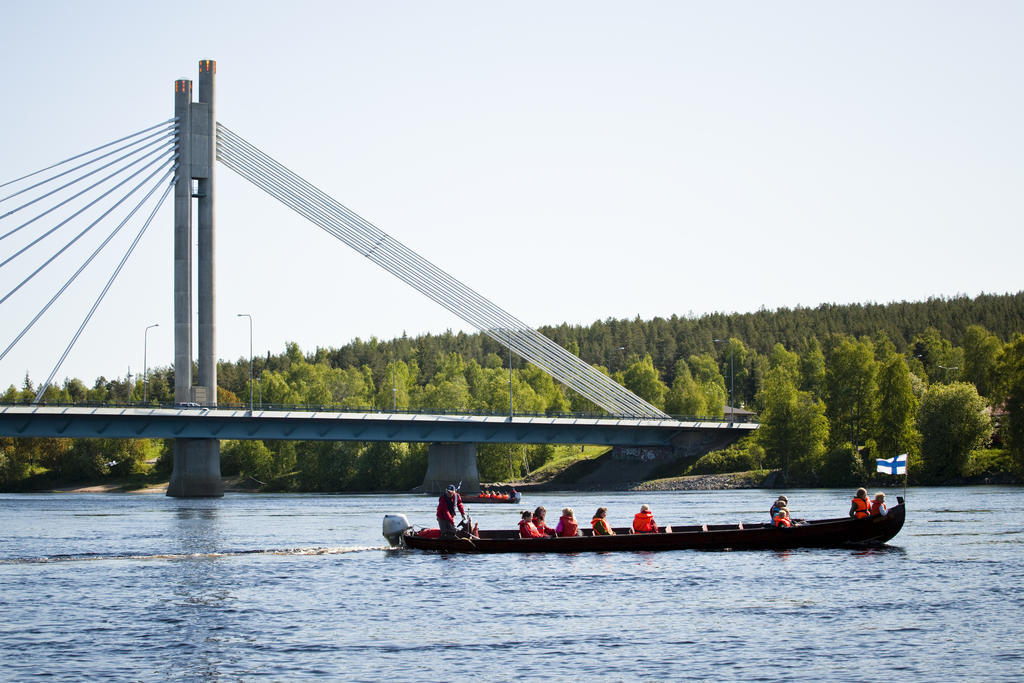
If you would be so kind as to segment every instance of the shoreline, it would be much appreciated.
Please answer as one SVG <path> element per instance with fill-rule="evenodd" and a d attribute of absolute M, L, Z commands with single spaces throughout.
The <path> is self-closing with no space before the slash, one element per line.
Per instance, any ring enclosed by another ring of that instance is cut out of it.
<path fill-rule="evenodd" d="M 778 489 L 777 474 L 771 471 L 766 477 L 761 471 L 733 473 L 693 475 L 646 481 L 622 482 L 607 482 L 586 486 L 571 486 L 562 482 L 558 484 L 519 482 L 510 483 L 523 493 L 555 491 L 707 491 L 747 489 Z M 125 489 L 125 482 L 60 487 L 18 492 L 27 493 L 113 493 L 136 494 L 166 494 L 169 482 L 162 482 L 134 489 Z M 995 475 L 982 475 L 939 484 L 928 484 L 923 486 L 951 486 L 1024 485 L 1024 480 L 1013 475 L 999 474 Z M 224 477 L 224 493 L 261 493 L 258 487 L 244 484 L 245 477 Z M 337 491 L 321 493 L 328 495 L 348 494 L 357 495 L 381 495 L 414 493 L 410 491 Z M 876 482 L 869 485 L 874 488 L 902 488 L 902 478 L 889 485 Z M 792 483 L 784 488 L 835 488 Z M 274 493 L 294 493 L 288 491 L 276 491 Z"/>

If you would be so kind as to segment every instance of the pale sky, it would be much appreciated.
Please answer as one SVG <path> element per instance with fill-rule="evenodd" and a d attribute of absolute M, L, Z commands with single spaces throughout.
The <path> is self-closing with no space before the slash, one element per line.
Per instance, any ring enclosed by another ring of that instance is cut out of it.
<path fill-rule="evenodd" d="M 1022 249 L 1024 2 L 212 2 L 183 4 L 94 2 L 5 2 L 0 34 L 5 99 L 0 110 L 0 183 L 172 117 L 174 79 L 197 79 L 198 60 L 217 60 L 217 119 L 399 240 L 533 326 L 707 313 L 1020 291 Z M 219 165 L 217 172 L 218 356 L 232 360 L 249 355 L 248 325 L 237 313 L 253 314 L 255 354 L 278 353 L 292 340 L 308 351 L 368 338 L 472 328 Z M 172 364 L 172 228 L 169 202 L 57 375 L 92 380 L 141 370 L 145 326 L 160 323 L 149 335 L 149 366 Z M 0 387 L 46 379 L 121 253 L 79 282 L 64 308 L 56 307 L 0 364 Z M 0 349 L 6 346 L 70 273 L 68 268 L 47 275 L 48 284 L 0 305 Z M 0 271 L 4 294 L 14 276 Z"/>

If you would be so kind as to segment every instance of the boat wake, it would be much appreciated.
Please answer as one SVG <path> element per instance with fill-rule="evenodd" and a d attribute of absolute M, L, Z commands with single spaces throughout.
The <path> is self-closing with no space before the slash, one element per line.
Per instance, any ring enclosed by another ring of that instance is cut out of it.
<path fill-rule="evenodd" d="M 117 561 L 172 560 L 211 559 L 258 555 L 281 556 L 340 555 L 351 553 L 390 550 L 388 545 L 382 546 L 355 546 L 258 549 L 202 553 L 166 553 L 148 554 L 126 553 L 100 553 L 66 554 L 37 557 L 0 559 L 0 565 L 57 563 L 64 562 Z"/>

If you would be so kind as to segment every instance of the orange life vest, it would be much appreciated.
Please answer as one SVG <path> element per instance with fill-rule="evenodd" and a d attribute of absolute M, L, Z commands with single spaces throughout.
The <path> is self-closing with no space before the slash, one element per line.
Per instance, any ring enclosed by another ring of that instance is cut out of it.
<path fill-rule="evenodd" d="M 869 504 L 867 500 L 856 497 L 852 499 L 852 504 L 854 512 L 853 516 L 858 519 L 867 517 L 870 515 Z"/>
<path fill-rule="evenodd" d="M 569 518 L 565 516 L 560 516 L 560 523 L 562 527 L 562 531 L 560 535 L 564 537 L 575 537 L 578 533 L 578 522 L 573 518 Z"/>
<path fill-rule="evenodd" d="M 602 518 L 594 518 L 592 522 L 593 535 L 614 535 L 606 520 Z"/>
<path fill-rule="evenodd" d="M 520 521 L 519 526 L 520 538 L 535 538 L 544 536 L 534 525 L 531 521 L 525 519 Z"/>
<path fill-rule="evenodd" d="M 776 527 L 791 527 L 792 525 L 791 520 L 786 516 L 782 514 L 775 516 L 774 523 Z"/>
<path fill-rule="evenodd" d="M 653 513 L 649 511 L 644 511 L 636 514 L 634 518 L 633 525 L 634 531 L 644 533 L 656 533 L 659 531 L 653 518 Z"/>
<path fill-rule="evenodd" d="M 886 506 L 884 501 L 873 501 L 871 505 L 870 512 L 870 516 L 879 516 L 885 514 L 887 510 Z"/>

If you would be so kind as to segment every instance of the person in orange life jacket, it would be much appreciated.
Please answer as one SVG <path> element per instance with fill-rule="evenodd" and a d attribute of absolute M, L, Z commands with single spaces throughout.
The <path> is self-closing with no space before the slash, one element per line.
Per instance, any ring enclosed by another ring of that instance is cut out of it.
<path fill-rule="evenodd" d="M 605 535 L 615 535 L 615 533 L 608 524 L 606 520 L 607 508 L 601 507 L 597 509 L 592 520 L 592 528 L 594 536 Z"/>
<path fill-rule="evenodd" d="M 860 519 L 870 516 L 870 503 L 868 500 L 866 488 L 859 488 L 851 502 L 851 506 L 849 516 Z"/>
<path fill-rule="evenodd" d="M 556 530 L 546 525 L 545 516 L 546 518 L 546 509 L 542 506 L 538 506 L 532 516 L 532 521 L 535 527 L 544 535 L 553 536 L 557 535 Z"/>
<path fill-rule="evenodd" d="M 562 509 L 562 514 L 555 529 L 557 536 L 562 537 L 575 536 L 579 535 L 579 527 L 572 508 L 567 507 Z"/>
<path fill-rule="evenodd" d="M 887 508 L 885 502 L 885 493 L 878 492 L 874 498 L 869 511 L 870 516 L 883 516 L 887 514 Z"/>
<path fill-rule="evenodd" d="M 646 503 L 641 506 L 640 512 L 635 515 L 633 523 L 633 531 L 640 533 L 657 533 L 659 531 L 649 507 Z"/>
<path fill-rule="evenodd" d="M 773 523 L 777 514 L 780 509 L 784 507 L 788 507 L 788 498 L 784 495 L 780 495 L 770 508 L 769 513 L 771 519 Z"/>
<path fill-rule="evenodd" d="M 520 538 L 543 538 L 547 536 L 537 529 L 532 520 L 532 514 L 528 511 L 523 511 L 521 515 L 521 520 L 519 523 L 519 532 Z"/>
<path fill-rule="evenodd" d="M 464 520 L 466 516 L 465 509 L 463 505 L 461 497 L 456 490 L 455 485 L 449 485 L 439 498 L 436 514 L 439 527 L 443 536 L 455 536 L 457 532 L 454 521 L 455 512 L 458 511 Z"/>
<path fill-rule="evenodd" d="M 787 528 L 793 526 L 789 516 L 788 508 L 782 506 L 778 511 L 773 521 L 774 525 L 777 527 L 783 527 Z"/>

